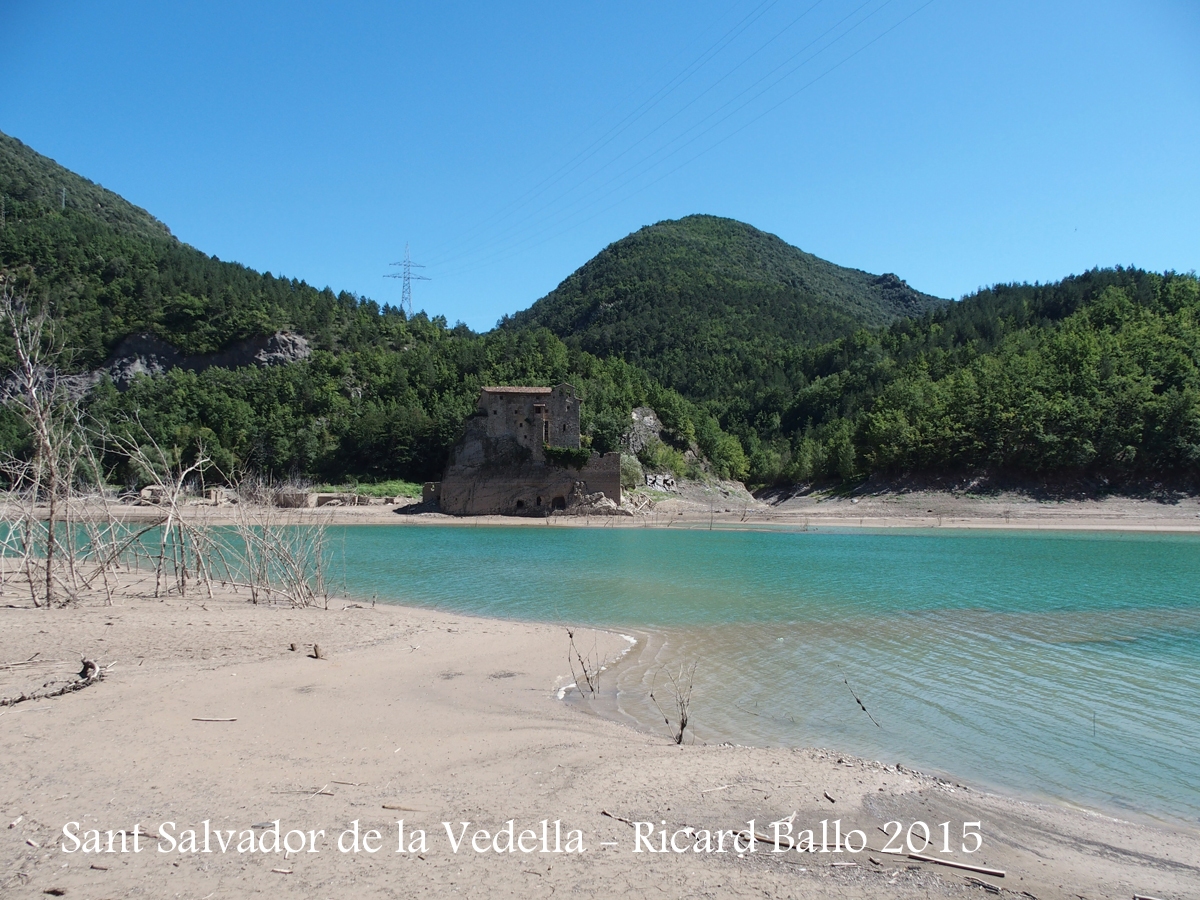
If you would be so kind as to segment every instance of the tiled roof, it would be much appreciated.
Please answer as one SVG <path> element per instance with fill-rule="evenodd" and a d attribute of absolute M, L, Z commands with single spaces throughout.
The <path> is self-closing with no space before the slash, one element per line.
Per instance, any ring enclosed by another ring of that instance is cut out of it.
<path fill-rule="evenodd" d="M 548 387 L 497 386 L 485 386 L 481 390 L 486 393 L 548 395 L 552 392 L 552 388 Z"/>

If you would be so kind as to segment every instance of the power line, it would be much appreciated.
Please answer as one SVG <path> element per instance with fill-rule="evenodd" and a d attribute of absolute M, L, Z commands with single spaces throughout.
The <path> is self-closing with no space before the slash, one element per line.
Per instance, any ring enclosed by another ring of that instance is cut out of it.
<path fill-rule="evenodd" d="M 420 274 L 415 275 L 411 273 L 412 268 L 422 268 L 426 266 L 411 262 L 408 242 L 406 242 L 403 262 L 392 262 L 390 265 L 402 267 L 402 271 L 398 273 L 389 273 L 382 277 L 402 279 L 402 289 L 401 308 L 410 320 L 413 313 L 411 294 L 411 280 L 433 280 Z"/>
<path fill-rule="evenodd" d="M 523 237 L 511 235 L 512 230 L 534 219 L 570 194 L 574 187 L 510 224 L 510 236 L 486 242 L 472 250 L 464 251 L 443 262 L 508 251 L 535 238 L 576 214 L 572 209 L 587 205 L 594 196 L 613 193 L 626 187 L 635 180 L 677 154 L 757 100 L 857 29 L 894 0 L 861 0 L 853 9 L 782 62 L 771 69 L 724 103 L 703 115 L 692 124 L 596 186 L 569 202 L 531 233 Z M 635 149 L 724 79 L 810 12 L 819 2 L 809 7 L 800 15 L 685 106 L 600 167 L 576 186 L 581 189 L 586 182 Z M 842 32 L 795 65 L 790 65 L 867 7 L 877 3 L 876 7 Z M 737 103 L 743 97 L 776 75 L 782 68 L 788 70 L 744 102 Z M 736 102 L 736 107 L 708 128 L 702 126 Z M 606 191 L 609 186 L 619 181 L 615 188 Z M 698 129 L 704 129 L 698 134 L 688 137 Z M 473 269 L 477 263 L 467 263 Z"/>
<path fill-rule="evenodd" d="M 629 186 L 636 180 L 685 150 L 771 91 L 859 28 L 894 1 L 885 0 L 833 38 L 808 54 L 815 47 L 867 7 L 879 0 L 865 0 L 786 59 L 765 73 L 724 103 L 702 116 L 694 123 L 574 200 L 542 222 L 542 227 L 523 237 L 511 235 L 458 256 L 476 257 L 477 262 L 468 263 L 460 272 L 473 270 L 481 264 L 487 264 L 497 254 L 503 255 L 553 230 L 559 225 L 584 212 L 592 199 L 598 195 L 608 196 Z M 818 76 L 799 90 L 805 89 L 893 30 L 925 6 L 922 6 Z M 762 117 L 760 115 L 667 173 L 672 174 Z M 551 201 L 512 224 L 519 227 L 555 204 Z M 636 143 L 599 169 L 596 174 L 636 147 Z M 780 103 L 772 106 L 768 112 L 795 96 L 797 90 Z M 630 196 L 607 206 L 601 211 L 608 211 Z M 638 189 L 634 193 L 662 180 L 662 176 Z M 769 83 L 754 93 L 765 81 Z M 722 115 L 732 104 L 733 109 Z M 753 92 L 752 97 L 742 99 Z M 782 70 L 787 70 L 774 78 Z"/>
<path fill-rule="evenodd" d="M 623 133 L 702 68 L 773 7 L 779 0 L 763 0 L 690 63 L 624 117 L 535 186 L 478 223 L 462 237 L 470 238 L 508 212 L 520 208 L 577 169 Z M 451 253 L 450 257 L 440 253 L 433 261 L 433 265 L 441 265 L 462 257 L 463 253 Z"/>
<path fill-rule="evenodd" d="M 612 203 L 594 212 L 585 218 L 558 230 L 536 242 L 531 246 L 539 246 L 565 233 L 573 228 L 583 224 L 622 204 L 638 193 L 669 177 L 722 144 L 729 140 L 805 91 L 885 37 L 932 4 L 936 0 L 925 0 L 927 1 L 876 36 L 842 58 L 776 103 L 686 159 L 678 165 L 629 193 Z M 739 111 L 803 66 L 803 62 L 777 81 L 730 113 L 711 125 L 682 146 L 678 147 L 662 159 L 618 186 L 617 190 L 627 187 L 639 176 L 647 173 L 651 170 L 698 140 L 726 121 Z M 509 253 L 516 247 L 528 243 L 552 230 L 555 226 L 551 225 L 498 251 L 501 255 Z M 496 253 L 476 263 L 462 268 L 456 274 L 464 274 L 489 264 Z M 856 28 L 874 13 L 872 13 L 824 47 L 811 57 L 806 62 L 823 52 Z M 670 141 L 650 156 L 654 155 L 669 146 L 675 141 Z M 639 163 L 626 170 L 624 174 L 629 172 L 641 164 Z M 689 131 L 702 124 L 704 120 L 696 124 Z M 567 221 L 572 217 L 568 214 Z M 579 205 L 577 200 L 574 205 Z M 643 161 L 651 157 L 645 157 Z"/>

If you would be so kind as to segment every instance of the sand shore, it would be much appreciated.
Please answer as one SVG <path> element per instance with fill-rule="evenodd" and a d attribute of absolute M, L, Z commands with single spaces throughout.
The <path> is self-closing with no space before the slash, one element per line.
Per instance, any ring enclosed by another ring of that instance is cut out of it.
<path fill-rule="evenodd" d="M 726 486 L 692 486 L 680 494 L 655 494 L 647 508 L 632 516 L 607 516 L 559 514 L 548 517 L 493 516 L 456 517 L 428 510 L 418 504 L 346 506 L 285 510 L 289 519 L 337 524 L 480 527 L 568 527 L 734 529 L 775 528 L 935 528 L 1023 530 L 1200 533 L 1200 497 L 1186 496 L 1160 500 L 1116 496 L 1089 500 L 1046 500 L 1010 492 L 984 496 L 944 491 L 885 492 L 843 496 L 824 494 L 798 495 L 767 504 L 732 483 Z M 190 506 L 184 512 L 219 522 L 235 522 L 237 514 L 235 507 Z M 161 514 L 157 507 L 116 505 L 111 511 L 129 521 L 155 521 Z"/>
<path fill-rule="evenodd" d="M 110 667 L 101 683 L 64 696 L 0 707 L 0 894 L 16 897 L 244 897 L 258 891 L 275 896 L 319 897 L 643 895 L 674 897 L 906 897 L 986 895 L 978 881 L 1037 898 L 1193 897 L 1200 880 L 1200 833 L 1189 829 L 1127 822 L 1084 811 L 1001 798 L 890 766 L 825 751 L 674 745 L 662 734 L 641 734 L 587 712 L 588 702 L 564 703 L 556 695 L 570 680 L 565 629 L 556 626 L 489 620 L 401 607 L 306 609 L 254 606 L 235 596 L 153 599 L 129 584 L 116 605 L 37 611 L 10 593 L 0 615 L 0 696 L 11 696 L 77 671 L 81 652 Z M 744 830 L 752 818 L 760 832 L 793 813 L 794 831 L 830 829 L 861 830 L 868 848 L 858 853 L 777 853 L 761 842 L 750 852 L 692 852 L 698 834 Z M 928 854 L 1006 872 L 1002 878 L 882 853 L 889 821 L 929 823 L 936 842 Z M 88 833 L 135 828 L 159 836 L 140 839 L 141 852 L 86 853 Z M 275 819 L 282 834 L 314 831 L 317 852 L 268 853 Z M 668 833 L 685 852 L 635 852 L 637 828 L 622 819 Z M 618 634 L 577 632 L 577 643 L 614 658 L 627 644 Z M 216 830 L 258 834 L 256 852 L 218 851 Z M 494 835 L 510 821 L 531 852 L 497 853 Z M 208 820 L 212 853 L 192 852 L 181 841 Z M 963 823 L 977 822 L 983 845 L 975 854 L 961 852 Z M 556 819 L 565 845 L 574 831 L 585 853 L 553 853 Z M 359 851 L 340 852 L 339 837 L 358 821 Z M 370 830 L 380 832 L 378 852 L 369 853 L 361 841 Z M 941 853 L 942 822 L 950 822 L 952 853 Z M 397 853 L 398 819 L 404 819 L 406 852 Z M 470 822 L 457 853 L 443 822 L 457 835 Z M 548 820 L 548 852 L 542 852 L 542 820 Z"/>

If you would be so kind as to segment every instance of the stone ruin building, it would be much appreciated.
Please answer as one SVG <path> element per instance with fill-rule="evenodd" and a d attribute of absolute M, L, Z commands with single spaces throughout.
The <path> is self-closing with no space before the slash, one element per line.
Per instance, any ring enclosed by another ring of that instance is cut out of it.
<path fill-rule="evenodd" d="M 620 453 L 586 455 L 580 452 L 580 403 L 571 384 L 561 384 L 555 387 L 483 387 L 476 412 L 467 419 L 461 440 L 452 451 L 441 483 L 427 485 L 426 500 L 436 497 L 443 512 L 460 515 L 504 514 L 542 516 L 582 504 L 613 509 L 621 504 Z M 555 454 L 555 448 L 574 450 L 575 454 Z"/>

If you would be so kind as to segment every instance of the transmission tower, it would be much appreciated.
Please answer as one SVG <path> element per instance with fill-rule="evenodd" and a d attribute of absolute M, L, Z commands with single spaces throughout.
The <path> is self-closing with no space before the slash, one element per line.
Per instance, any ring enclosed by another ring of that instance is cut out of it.
<path fill-rule="evenodd" d="M 391 266 L 400 266 L 402 270 L 400 273 L 389 273 L 383 277 L 402 279 L 402 288 L 401 309 L 405 311 L 407 317 L 411 319 L 413 313 L 411 293 L 411 280 L 433 280 L 420 274 L 415 275 L 411 273 L 412 268 L 424 268 L 424 265 L 413 263 L 410 258 L 408 242 L 406 242 L 404 258 L 402 262 L 392 262 Z"/>

